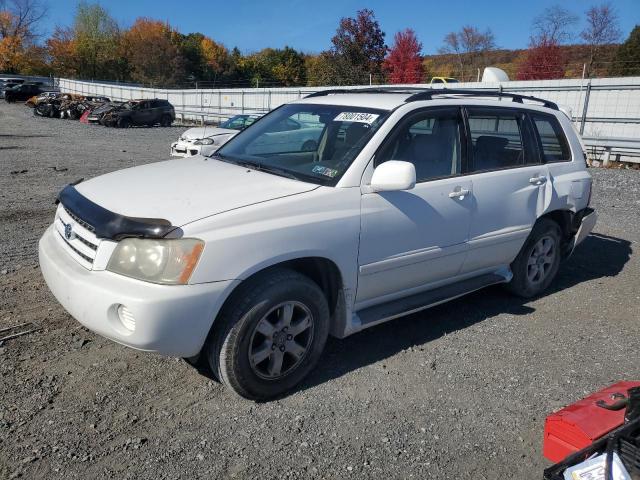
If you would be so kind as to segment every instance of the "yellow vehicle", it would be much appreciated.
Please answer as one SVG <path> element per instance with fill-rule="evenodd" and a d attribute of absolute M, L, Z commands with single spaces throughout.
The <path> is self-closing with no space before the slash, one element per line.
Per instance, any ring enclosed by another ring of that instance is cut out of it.
<path fill-rule="evenodd" d="M 460 82 L 456 79 L 451 77 L 432 77 L 430 84 L 449 84 L 458 83 Z"/>

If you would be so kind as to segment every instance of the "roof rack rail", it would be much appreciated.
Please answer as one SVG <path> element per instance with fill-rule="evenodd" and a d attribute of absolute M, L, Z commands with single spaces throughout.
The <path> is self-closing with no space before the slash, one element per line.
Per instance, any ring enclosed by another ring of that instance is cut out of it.
<path fill-rule="evenodd" d="M 342 89 L 330 89 L 318 91 L 305 96 L 305 98 L 310 98 L 330 95 L 331 94 L 337 94 L 370 93 L 415 93 L 424 91 L 427 89 L 420 87 L 366 87 L 364 88 Z"/>
<path fill-rule="evenodd" d="M 409 97 L 406 101 L 409 102 L 424 100 L 432 100 L 435 95 L 459 95 L 485 97 L 511 98 L 513 102 L 524 103 L 523 100 L 541 103 L 545 107 L 559 111 L 558 105 L 553 102 L 536 97 L 517 94 L 500 91 L 488 91 L 476 89 L 460 89 L 438 88 L 436 89 L 426 89 Z"/>
<path fill-rule="evenodd" d="M 511 98 L 513 102 L 521 103 L 525 100 L 540 103 L 545 107 L 559 111 L 558 105 L 553 102 L 536 97 L 523 95 L 501 91 L 491 90 L 469 89 L 432 88 L 424 87 L 368 87 L 366 88 L 342 89 L 329 89 L 316 92 L 309 94 L 304 98 L 310 98 L 331 95 L 329 94 L 378 93 L 401 93 L 412 94 L 405 101 L 410 102 L 424 100 L 432 100 L 434 96 L 447 95 L 460 95 L 484 97 Z"/>

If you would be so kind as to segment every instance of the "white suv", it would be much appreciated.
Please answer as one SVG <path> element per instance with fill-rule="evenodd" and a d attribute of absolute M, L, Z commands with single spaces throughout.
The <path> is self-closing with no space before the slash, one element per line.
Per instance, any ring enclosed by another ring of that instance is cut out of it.
<path fill-rule="evenodd" d="M 489 285 L 503 283 L 513 293 L 529 298 L 545 290 L 554 278 L 561 262 L 592 229 L 597 217 L 589 205 L 592 181 L 587 169 L 580 141 L 569 120 L 553 103 L 531 97 L 463 90 L 364 89 L 357 91 L 325 91 L 277 108 L 234 137 L 210 157 L 199 156 L 129 168 L 63 188 L 55 219 L 39 243 L 40 266 L 47 284 L 61 304 L 84 326 L 129 347 L 187 358 L 248 399 L 268 399 L 295 386 L 318 362 L 328 335 L 344 337 L 381 322 L 452 299 Z M 318 132 L 314 148 L 283 141 L 282 121 L 291 121 Z"/>

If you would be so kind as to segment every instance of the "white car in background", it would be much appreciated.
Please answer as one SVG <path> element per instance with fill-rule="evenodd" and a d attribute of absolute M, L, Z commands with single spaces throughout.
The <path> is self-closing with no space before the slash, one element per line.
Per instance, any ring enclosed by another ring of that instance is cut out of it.
<path fill-rule="evenodd" d="M 247 127 L 256 121 L 262 115 L 256 114 L 244 114 L 234 116 L 222 123 L 217 127 L 198 127 L 189 129 L 182 134 L 177 142 L 172 143 L 170 152 L 171 156 L 184 157 L 199 155 L 208 156 L 240 131 Z"/>

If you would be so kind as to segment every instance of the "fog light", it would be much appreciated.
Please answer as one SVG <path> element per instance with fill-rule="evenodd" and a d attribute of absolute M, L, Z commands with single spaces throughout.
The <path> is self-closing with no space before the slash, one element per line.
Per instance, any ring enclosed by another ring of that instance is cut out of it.
<path fill-rule="evenodd" d="M 120 305 L 117 310 L 120 321 L 124 327 L 128 330 L 133 332 L 135 329 L 135 322 L 136 324 L 135 318 L 132 312 L 123 305 Z"/>

